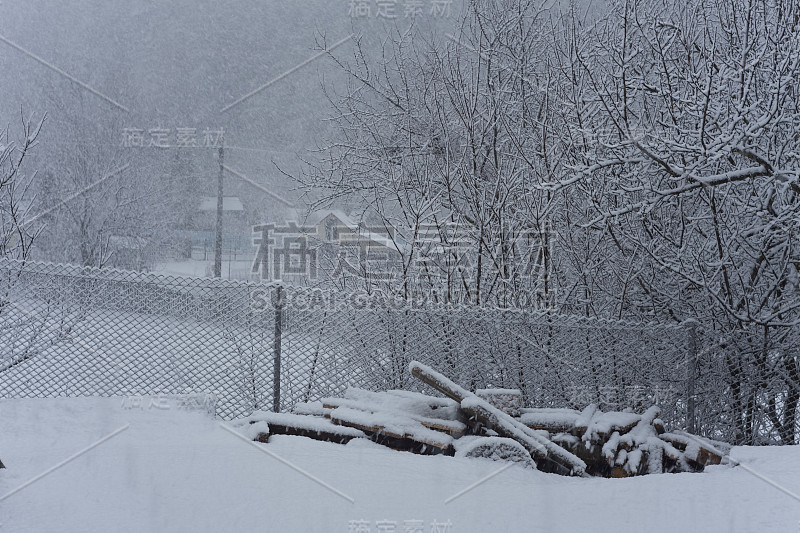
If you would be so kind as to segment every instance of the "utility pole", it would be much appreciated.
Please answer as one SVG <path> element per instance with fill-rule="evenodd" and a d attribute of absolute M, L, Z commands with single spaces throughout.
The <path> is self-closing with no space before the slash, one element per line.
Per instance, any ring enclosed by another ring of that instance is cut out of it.
<path fill-rule="evenodd" d="M 220 144 L 218 157 L 219 161 L 218 189 L 217 200 L 216 229 L 214 267 L 214 276 L 220 279 L 222 264 L 222 241 L 223 219 L 223 171 L 224 151 L 223 144 Z"/>

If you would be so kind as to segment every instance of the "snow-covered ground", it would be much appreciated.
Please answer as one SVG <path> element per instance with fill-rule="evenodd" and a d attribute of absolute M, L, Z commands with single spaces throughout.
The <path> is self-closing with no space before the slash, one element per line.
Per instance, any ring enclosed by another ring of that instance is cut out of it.
<path fill-rule="evenodd" d="M 232 320 L 199 320 L 148 313 L 95 309 L 75 324 L 70 337 L 44 347 L 41 352 L 7 368 L 12 352 L 11 337 L 0 337 L 0 397 L 33 396 L 37 397 L 78 396 L 189 391 L 214 392 L 218 397 L 217 414 L 228 419 L 250 413 L 256 400 L 260 405 L 272 403 L 272 359 L 273 339 L 271 318 L 264 318 L 263 329 L 240 327 Z M 287 328 L 282 335 L 282 359 L 281 392 L 284 405 L 291 406 L 298 402 L 343 392 L 347 385 L 362 385 L 370 382 L 370 375 L 350 369 L 346 376 L 336 350 L 327 345 L 321 330 L 296 332 Z M 18 321 L 28 318 L 18 305 L 9 311 Z M 252 384 L 251 363 L 259 370 L 255 392 Z M 48 321 L 53 330 L 57 329 L 60 316 Z M 333 342 L 342 343 L 333 331 Z"/>
<path fill-rule="evenodd" d="M 138 409 L 118 398 L 0 400 L 0 458 L 8 468 L 0 471 L 0 532 L 237 531 L 346 532 L 350 531 L 549 532 L 653 531 L 676 532 L 731 532 L 800 531 L 800 502 L 769 483 L 800 495 L 800 447 L 766 448 L 733 448 L 732 457 L 747 467 L 714 467 L 702 474 L 667 474 L 620 480 L 563 478 L 513 465 L 452 500 L 452 497 L 505 466 L 487 460 L 417 455 L 389 450 L 367 441 L 353 441 L 345 446 L 314 441 L 300 437 L 277 436 L 268 444 L 249 443 L 233 434 L 203 412 L 180 409 L 176 400 L 145 400 Z M 84 450 L 80 455 L 14 493 L 16 489 Z"/>
<path fill-rule="evenodd" d="M 174 261 L 162 263 L 155 266 L 153 272 L 157 274 L 203 278 L 204 277 L 213 277 L 213 270 L 214 262 L 213 257 L 210 259 L 189 259 L 181 261 Z M 258 275 L 251 272 L 252 266 L 252 257 L 247 257 L 243 259 L 231 260 L 225 256 L 222 263 L 221 277 L 225 279 L 250 280 L 258 280 Z M 253 258 L 255 253 L 254 249 Z"/>

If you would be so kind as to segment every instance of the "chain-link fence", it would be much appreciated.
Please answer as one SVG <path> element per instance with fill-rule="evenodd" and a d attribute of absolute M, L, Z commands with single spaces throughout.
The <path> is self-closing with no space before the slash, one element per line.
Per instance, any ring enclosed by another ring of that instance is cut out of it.
<path fill-rule="evenodd" d="M 59 265 L 5 262 L 0 265 L 0 392 L 0 397 L 29 397 L 168 394 L 188 392 L 215 392 L 219 393 L 218 414 L 229 419 L 257 406 L 249 396 L 250 386 L 260 391 L 271 387 L 271 379 L 248 384 L 242 371 L 248 353 L 255 355 L 254 364 L 262 364 L 262 339 L 271 338 L 272 317 L 249 312 L 250 285 L 211 279 L 187 279 L 111 270 L 102 270 Z M 259 379 L 270 372 L 270 368 L 254 367 L 254 373 Z"/>
<path fill-rule="evenodd" d="M 519 388 L 528 406 L 581 408 L 594 401 L 607 409 L 642 408 L 658 402 L 666 422 L 683 428 L 692 425 L 714 434 L 713 418 L 694 422 L 693 411 L 712 412 L 726 409 L 720 402 L 722 364 L 691 342 L 693 328 L 652 324 L 634 324 L 500 309 L 440 308 L 371 296 L 241 281 L 173 277 L 152 274 L 3 260 L 0 269 L 0 398 L 215 393 L 218 415 L 229 420 L 257 409 L 289 409 L 297 403 L 343 393 L 349 385 L 378 390 L 398 388 L 423 390 L 407 371 L 409 361 L 417 360 L 435 367 L 468 388 Z"/>

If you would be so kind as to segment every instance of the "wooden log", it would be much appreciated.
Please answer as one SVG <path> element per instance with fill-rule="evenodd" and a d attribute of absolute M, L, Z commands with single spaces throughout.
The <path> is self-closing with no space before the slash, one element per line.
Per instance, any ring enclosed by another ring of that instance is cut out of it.
<path fill-rule="evenodd" d="M 332 410 L 330 414 L 331 421 L 335 424 L 359 429 L 371 435 L 378 434 L 400 440 L 406 439 L 425 446 L 437 448 L 443 451 L 451 452 L 453 438 L 446 434 L 426 427 L 414 419 L 400 416 L 395 413 L 369 412 L 345 407 L 339 407 Z"/>
<path fill-rule="evenodd" d="M 615 431 L 602 446 L 602 455 L 610 465 L 614 465 L 620 449 L 621 442 L 620 433 Z"/>
<path fill-rule="evenodd" d="M 522 392 L 518 389 L 477 389 L 475 392 L 476 395 L 507 414 L 516 417 L 520 415 L 522 404 Z"/>
<path fill-rule="evenodd" d="M 707 438 L 696 435 L 681 430 L 677 430 L 672 432 L 677 435 L 681 435 L 698 440 L 706 447 L 713 452 L 723 457 L 731 453 L 732 445 L 728 443 Z"/>
<path fill-rule="evenodd" d="M 695 463 L 701 467 L 720 464 L 722 460 L 721 452 L 711 445 L 705 442 L 700 438 L 690 434 L 665 433 L 659 436 L 659 437 L 681 451 L 686 460 Z"/>
<path fill-rule="evenodd" d="M 596 409 L 588 423 L 584 420 L 580 420 L 580 425 L 576 424 L 576 429 L 578 433 L 585 440 L 597 443 L 603 443 L 608 439 L 616 432 L 623 435 L 629 432 L 638 425 L 642 423 L 642 417 L 634 413 L 616 412 L 610 412 L 604 413 Z"/>
<path fill-rule="evenodd" d="M 247 423 L 251 428 L 258 424 L 268 426 L 268 431 L 255 431 L 248 428 L 248 434 L 255 440 L 262 442 L 267 442 L 270 436 L 278 434 L 302 436 L 323 441 L 344 444 L 355 438 L 366 438 L 367 434 L 352 428 L 342 428 L 336 426 L 324 418 L 288 413 L 278 413 L 258 411 L 238 423 Z"/>
<path fill-rule="evenodd" d="M 472 394 L 437 372 L 413 360 L 409 366 L 412 375 L 441 393 L 460 403 L 464 399 Z"/>
<path fill-rule="evenodd" d="M 577 439 L 576 442 L 563 447 L 582 460 L 586 465 L 586 473 L 588 476 L 601 477 L 610 477 L 610 466 L 604 458 L 602 454 L 602 447 L 598 444 L 594 444 Z"/>
<path fill-rule="evenodd" d="M 407 438 L 400 439 L 386 435 L 380 432 L 376 432 L 368 435 L 370 439 L 379 444 L 388 447 L 397 451 L 404 451 L 422 455 L 446 455 L 450 456 L 454 455 L 454 449 L 452 445 L 446 448 L 441 448 L 437 446 L 431 446 L 422 442 Z"/>
<path fill-rule="evenodd" d="M 267 443 L 268 443 L 270 437 L 269 433 L 262 432 L 258 432 L 252 440 L 256 442 Z"/>
<path fill-rule="evenodd" d="M 664 470 L 664 445 L 665 443 L 656 437 L 650 437 L 648 440 L 648 455 L 645 474 L 661 474 Z"/>
<path fill-rule="evenodd" d="M 502 420 L 504 413 L 478 399 L 476 401 L 466 397 L 462 407 L 465 412 L 479 420 L 485 426 L 490 428 L 502 437 L 514 439 L 524 446 L 529 453 L 537 460 L 547 458 L 547 449 L 540 441 L 539 437 L 520 430 L 519 427 Z M 530 431 L 526 426 L 521 425 Z"/>
<path fill-rule="evenodd" d="M 440 420 L 441 421 L 436 421 L 428 419 L 418 420 L 422 425 L 428 428 L 446 433 L 455 439 L 461 438 L 466 434 L 467 426 L 462 422 L 455 422 Z"/>
<path fill-rule="evenodd" d="M 622 449 L 620 449 L 615 459 L 613 464 L 617 466 L 621 466 L 625 464 L 627 457 L 628 450 Z"/>
<path fill-rule="evenodd" d="M 630 475 L 623 466 L 614 466 L 610 472 L 610 478 L 625 478 L 630 477 Z"/>
<path fill-rule="evenodd" d="M 456 384 L 441 374 L 426 366 L 415 361 L 410 364 L 411 374 L 437 390 L 455 400 L 460 401 L 462 410 L 475 418 L 502 437 L 511 438 L 523 445 L 536 461 L 540 469 L 570 475 L 583 475 L 587 465 L 576 456 L 548 439 L 542 437 L 520 422 L 477 396 Z"/>
<path fill-rule="evenodd" d="M 704 466 L 715 465 L 719 465 L 722 461 L 722 457 L 719 455 L 706 448 L 701 446 L 697 455 L 691 459 Z"/>
<path fill-rule="evenodd" d="M 424 403 L 430 410 L 435 411 L 450 408 L 458 404 L 449 398 L 445 398 L 423 394 L 418 392 L 402 390 L 389 390 L 381 393 L 382 394 L 391 397 L 398 398 L 404 401 L 412 401 L 418 403 Z"/>
<path fill-rule="evenodd" d="M 292 414 L 311 416 L 324 417 L 330 409 L 325 409 L 322 403 L 323 402 L 316 401 L 312 402 L 299 403 L 292 408 Z"/>
<path fill-rule="evenodd" d="M 580 414 L 580 415 L 576 421 L 574 426 L 576 434 L 579 436 L 583 436 L 586 432 L 592 419 L 598 411 L 598 406 L 595 404 L 589 404 Z"/>
<path fill-rule="evenodd" d="M 448 412 L 441 410 L 441 418 L 430 417 L 421 415 L 417 412 L 403 409 L 402 403 L 396 408 L 391 405 L 392 397 L 382 393 L 372 393 L 368 394 L 374 395 L 372 403 L 346 398 L 326 398 L 322 400 L 322 405 L 326 412 L 325 416 L 330 419 L 332 410 L 339 408 L 345 408 L 381 416 L 386 418 L 397 417 L 404 419 L 409 419 L 419 422 L 422 426 L 445 433 L 454 438 L 459 438 L 466 433 L 467 427 L 466 423 L 456 419 L 460 413 L 448 407 Z M 426 411 L 421 410 L 426 414 L 431 414 Z"/>
<path fill-rule="evenodd" d="M 301 436 L 323 441 L 344 444 L 355 438 L 363 438 L 368 436 L 365 434 L 361 436 L 344 435 L 338 432 L 325 431 L 319 430 L 307 429 L 272 423 L 274 424 L 270 424 L 271 435 L 286 435 Z"/>
<path fill-rule="evenodd" d="M 626 461 L 623 467 L 630 476 L 634 476 L 644 474 L 647 468 L 648 454 L 647 449 L 641 448 L 636 448 L 626 454 Z"/>
<path fill-rule="evenodd" d="M 376 433 L 380 432 L 387 436 L 402 439 L 404 436 L 404 432 L 393 431 L 381 424 L 373 417 L 360 416 L 356 419 L 349 415 L 349 410 L 346 408 L 337 408 L 332 410 L 329 415 L 333 424 L 348 427 L 355 428 L 368 433 Z M 369 415 L 372 413 L 363 413 L 363 415 Z"/>
<path fill-rule="evenodd" d="M 669 443 L 678 450 L 682 452 L 686 449 L 686 445 L 688 444 L 687 439 L 674 433 L 667 432 L 658 436 L 660 439 Z"/>
<path fill-rule="evenodd" d="M 664 456 L 674 461 L 680 461 L 683 457 L 682 450 L 678 449 L 668 442 L 664 441 L 665 445 L 662 448 Z"/>
<path fill-rule="evenodd" d="M 259 420 L 245 420 L 234 421 L 233 426 L 240 431 L 243 436 L 257 442 L 267 443 L 269 439 L 271 429 L 265 421 Z"/>
<path fill-rule="evenodd" d="M 501 461 L 508 461 L 520 463 L 524 467 L 536 468 L 536 464 L 528 452 L 520 443 L 515 440 L 501 437 L 479 437 L 463 439 L 455 443 L 456 450 L 455 455 L 458 457 L 478 457 Z"/>
<path fill-rule="evenodd" d="M 519 417 L 520 421 L 532 429 L 539 430 L 545 430 L 551 433 L 558 433 L 570 431 L 575 427 L 575 423 L 580 415 L 580 412 L 570 409 L 555 409 L 547 408 L 539 409 L 523 408 Z"/>

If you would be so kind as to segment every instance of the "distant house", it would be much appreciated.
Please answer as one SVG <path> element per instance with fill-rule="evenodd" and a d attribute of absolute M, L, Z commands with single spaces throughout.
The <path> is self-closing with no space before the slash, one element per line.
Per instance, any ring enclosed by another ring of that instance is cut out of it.
<path fill-rule="evenodd" d="M 396 253 L 401 252 L 400 244 L 396 242 L 396 236 L 389 232 L 383 227 L 373 227 L 357 222 L 340 210 L 329 210 L 317 213 L 318 221 L 315 225 L 315 235 L 318 243 L 344 243 L 359 242 L 367 244 L 378 249 L 383 249 Z"/>
<path fill-rule="evenodd" d="M 268 258 L 262 255 L 262 270 L 264 264 L 269 266 L 269 278 L 287 281 L 304 281 L 308 279 L 340 279 L 350 277 L 380 279 L 401 264 L 402 247 L 391 234 L 381 227 L 372 228 L 357 222 L 341 210 L 322 210 L 303 216 L 298 216 L 296 220 L 283 225 L 273 224 L 270 230 L 270 248 Z"/>
<path fill-rule="evenodd" d="M 223 200 L 223 256 L 227 257 L 231 255 L 242 257 L 250 252 L 250 231 L 247 214 L 241 198 L 234 196 L 225 196 Z M 215 248 L 216 236 L 217 197 L 201 197 L 193 221 L 193 229 L 191 233 L 191 258 L 207 260 L 213 258 Z"/>
<path fill-rule="evenodd" d="M 244 212 L 244 207 L 241 201 L 238 197 L 223 197 L 223 213 L 235 213 Z M 199 204 L 198 210 L 202 212 L 213 212 L 215 218 L 217 209 L 218 199 L 217 197 L 202 197 Z"/>

